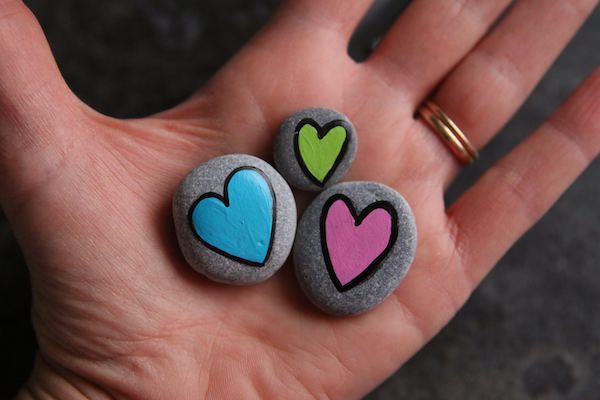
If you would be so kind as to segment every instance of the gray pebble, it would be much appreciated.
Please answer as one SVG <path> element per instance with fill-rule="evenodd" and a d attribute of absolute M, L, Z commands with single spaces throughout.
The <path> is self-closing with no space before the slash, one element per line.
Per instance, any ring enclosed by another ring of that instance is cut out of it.
<path fill-rule="evenodd" d="M 415 255 L 417 242 L 416 224 L 411 208 L 402 196 L 394 190 L 384 185 L 372 182 L 350 182 L 336 185 L 321 193 L 309 206 L 300 220 L 293 252 L 296 276 L 304 292 L 313 303 L 327 313 L 338 315 L 350 315 L 364 312 L 380 303 L 396 289 L 408 271 Z"/>
<path fill-rule="evenodd" d="M 297 219 L 296 204 L 291 190 L 285 181 L 274 168 L 264 161 L 250 155 L 228 155 L 213 159 L 197 167 L 183 179 L 174 197 L 173 212 L 176 232 L 180 248 L 186 260 L 194 269 L 215 281 L 239 285 L 248 285 L 267 280 L 283 265 L 289 255 L 294 241 Z"/>
<path fill-rule="evenodd" d="M 274 149 L 274 159 L 276 167 L 291 185 L 299 189 L 310 191 L 320 191 L 340 181 L 350 167 L 356 155 L 358 143 L 354 127 L 346 116 L 336 111 L 322 108 L 311 108 L 297 112 L 285 120 L 276 139 Z"/>

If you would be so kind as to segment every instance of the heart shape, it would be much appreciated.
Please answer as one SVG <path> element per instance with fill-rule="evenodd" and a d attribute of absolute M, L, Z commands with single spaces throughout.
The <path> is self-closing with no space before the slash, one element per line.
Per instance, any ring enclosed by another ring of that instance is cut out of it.
<path fill-rule="evenodd" d="M 300 122 L 296 131 L 295 144 L 296 156 L 304 173 L 317 185 L 323 186 L 331 176 L 343 158 L 348 146 L 349 135 L 347 130 L 343 125 L 344 121 L 334 121 L 322 127 L 313 120 L 306 119 Z"/>
<path fill-rule="evenodd" d="M 263 266 L 269 256 L 273 239 L 275 220 L 275 198 L 273 190 L 268 179 L 260 170 L 252 167 L 244 167 L 234 170 L 225 180 L 223 197 L 215 193 L 207 193 L 201 196 L 191 208 L 190 219 L 194 231 L 203 244 L 220 254 L 239 262 L 254 266 Z"/>
<path fill-rule="evenodd" d="M 321 241 L 326 265 L 333 283 L 340 292 L 346 291 L 358 285 L 371 276 L 393 247 L 398 236 L 398 221 L 396 209 L 388 201 L 378 201 L 371 204 L 358 215 L 355 210 L 350 199 L 344 195 L 338 194 L 328 199 L 324 206 L 321 218 Z"/>

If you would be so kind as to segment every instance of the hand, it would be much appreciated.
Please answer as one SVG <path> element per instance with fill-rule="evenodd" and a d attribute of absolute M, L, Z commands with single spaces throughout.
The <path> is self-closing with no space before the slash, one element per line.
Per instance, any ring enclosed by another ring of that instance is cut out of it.
<path fill-rule="evenodd" d="M 20 397 L 91 398 L 353 398 L 367 392 L 407 360 L 446 324 L 501 255 L 541 216 L 600 151 L 600 69 L 593 73 L 553 116 L 447 209 L 442 195 L 459 170 L 456 162 L 437 136 L 412 116 L 419 105 L 438 86 L 435 99 L 463 129 L 478 148 L 488 142 L 514 113 L 590 11 L 597 1 L 519 1 L 489 34 L 485 34 L 510 1 L 460 2 L 425 0 L 412 3 L 367 63 L 356 64 L 346 56 L 347 40 L 370 0 L 291 0 L 285 3 L 269 25 L 191 99 L 173 109 L 143 120 L 116 120 L 96 113 L 75 98 L 61 78 L 36 20 L 19 0 L 0 0 L 0 200 L 27 258 L 34 292 L 32 314 L 40 348 L 34 371 Z M 308 105 L 336 108 L 350 116 L 359 131 L 361 147 L 349 179 L 378 181 L 396 187 L 407 199 L 416 213 L 420 241 L 414 266 L 396 293 L 370 313 L 350 318 L 333 318 L 320 313 L 301 295 L 289 265 L 266 283 L 250 287 L 231 287 L 210 282 L 187 267 L 176 246 L 169 206 L 179 180 L 197 164 L 224 153 L 249 153 L 268 158 L 278 125 L 288 114 Z"/>

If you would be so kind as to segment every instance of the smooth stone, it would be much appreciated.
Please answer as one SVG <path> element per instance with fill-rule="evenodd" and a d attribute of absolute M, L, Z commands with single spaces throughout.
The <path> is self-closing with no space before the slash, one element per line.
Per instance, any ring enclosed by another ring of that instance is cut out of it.
<path fill-rule="evenodd" d="M 179 247 L 189 265 L 200 273 L 215 281 L 238 285 L 251 285 L 268 279 L 284 264 L 291 251 L 295 235 L 297 220 L 296 204 L 291 189 L 278 172 L 266 162 L 253 156 L 235 154 L 215 158 L 197 167 L 183 179 L 173 199 L 173 215 Z"/>
<path fill-rule="evenodd" d="M 336 185 L 319 194 L 306 210 L 299 223 L 293 254 L 296 275 L 301 287 L 309 299 L 318 307 L 328 313 L 341 316 L 362 313 L 379 304 L 396 289 L 407 273 L 415 256 L 417 241 L 417 233 L 414 215 L 408 203 L 398 192 L 382 184 L 371 182 L 349 182 Z"/>
<path fill-rule="evenodd" d="M 287 118 L 282 124 L 274 146 L 274 157 L 275 165 L 291 186 L 308 191 L 321 191 L 339 182 L 353 163 L 357 151 L 358 141 L 354 126 L 346 116 L 334 110 L 321 108 L 309 108 L 298 112 Z"/>

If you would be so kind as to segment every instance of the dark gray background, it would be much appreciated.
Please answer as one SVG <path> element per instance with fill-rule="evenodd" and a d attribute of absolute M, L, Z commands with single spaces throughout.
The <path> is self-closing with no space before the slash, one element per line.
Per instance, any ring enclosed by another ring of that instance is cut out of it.
<path fill-rule="evenodd" d="M 598 271 L 600 256 L 600 164 L 597 160 L 540 223 L 517 243 L 452 322 L 423 350 L 391 378 L 366 398 L 371 400 L 405 398 L 416 400 L 443 399 L 600 399 L 600 277 Z M 268 19 L 279 0 L 181 0 L 177 1 L 123 0 L 86 1 L 76 0 L 28 0 L 30 5 L 42 23 L 66 80 L 81 98 L 102 112 L 119 117 L 143 116 L 172 106 L 185 98 L 221 65 Z M 470 184 L 491 164 L 539 124 L 600 61 L 600 12 L 596 11 L 520 112 L 497 139 L 483 152 L 481 161 L 463 173 L 449 195 L 450 199 Z M 26 379 L 35 349 L 34 338 L 29 319 L 30 292 L 25 264 L 5 219 L 0 216 L 0 363 L 7 368 L 0 382 L 0 398 L 9 397 Z M 389 1 L 397 12 L 402 2 Z M 355 54 L 364 54 L 364 39 L 363 48 L 355 48 Z M 394 13 L 386 12 L 383 16 L 389 20 Z"/>

